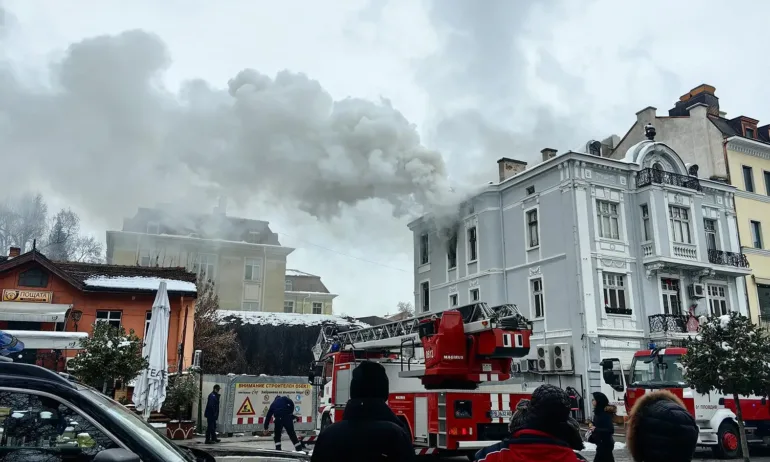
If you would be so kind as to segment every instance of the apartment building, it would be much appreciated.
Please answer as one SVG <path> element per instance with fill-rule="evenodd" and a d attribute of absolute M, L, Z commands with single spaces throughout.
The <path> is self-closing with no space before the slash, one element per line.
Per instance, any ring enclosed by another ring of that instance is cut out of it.
<path fill-rule="evenodd" d="M 512 302 L 534 323 L 531 356 L 517 365 L 520 370 L 535 374 L 541 380 L 582 391 L 584 397 L 602 389 L 600 360 L 618 357 L 627 369 L 634 352 L 645 347 L 649 339 L 664 343 L 684 338 L 696 330 L 700 316 L 722 314 L 734 310 L 747 312 L 743 278 L 751 273 L 747 259 L 741 254 L 734 202 L 736 189 L 731 185 L 694 176 L 695 168 L 688 169 L 673 148 L 654 139 L 654 130 L 647 130 L 648 138 L 630 148 L 621 160 L 583 153 L 569 152 L 559 155 L 553 149 L 543 149 L 542 162 L 533 166 L 507 157 L 498 161 L 500 180 L 463 204 L 455 226 L 438 229 L 436 224 L 448 222 L 426 215 L 408 224 L 414 235 L 415 304 L 417 313 L 436 311 L 480 301 L 493 306 Z"/>
<path fill-rule="evenodd" d="M 315 275 L 292 269 L 287 269 L 285 278 L 284 309 L 284 313 L 317 314 L 325 314 L 329 315 L 333 314 L 333 301 L 338 295 L 331 293 L 321 280 L 320 276 Z"/>
<path fill-rule="evenodd" d="M 225 201 L 221 201 L 212 214 L 193 214 L 181 213 L 168 206 L 161 205 L 155 208 L 140 208 L 134 217 L 124 219 L 121 231 L 107 231 L 107 260 L 110 264 L 167 267 L 184 267 L 214 282 L 222 310 L 230 310 L 283 312 L 284 301 L 286 258 L 294 249 L 281 246 L 277 236 L 269 227 L 268 222 L 227 216 Z"/>
<path fill-rule="evenodd" d="M 637 120 L 608 156 L 621 160 L 628 149 L 645 138 L 644 127 L 650 123 L 657 130 L 656 139 L 671 146 L 685 162 L 699 165 L 699 176 L 729 183 L 736 187 L 735 204 L 740 245 L 753 270 L 752 276 L 745 279 L 749 311 L 753 320 L 770 324 L 770 124 L 760 125 L 758 120 L 745 116 L 729 118 L 720 109 L 714 86 L 703 84 L 683 95 L 668 112 L 668 116 L 659 116 L 655 107 L 647 107 L 636 114 Z"/>

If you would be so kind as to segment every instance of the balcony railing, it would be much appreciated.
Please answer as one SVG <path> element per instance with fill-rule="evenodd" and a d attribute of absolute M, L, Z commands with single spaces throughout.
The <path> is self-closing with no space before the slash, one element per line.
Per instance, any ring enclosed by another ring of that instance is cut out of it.
<path fill-rule="evenodd" d="M 742 268 L 750 268 L 749 263 L 747 258 L 744 254 L 718 250 L 714 249 L 708 249 L 708 258 L 710 263 L 719 265 L 732 266 Z"/>
<path fill-rule="evenodd" d="M 643 187 L 653 184 L 665 184 L 682 187 L 699 191 L 703 190 L 697 177 L 678 174 L 650 168 L 639 170 L 636 180 L 636 184 L 637 188 Z"/>
<path fill-rule="evenodd" d="M 648 316 L 650 331 L 650 333 L 684 333 L 688 332 L 687 327 L 687 323 L 689 316 L 672 314 L 658 314 Z"/>

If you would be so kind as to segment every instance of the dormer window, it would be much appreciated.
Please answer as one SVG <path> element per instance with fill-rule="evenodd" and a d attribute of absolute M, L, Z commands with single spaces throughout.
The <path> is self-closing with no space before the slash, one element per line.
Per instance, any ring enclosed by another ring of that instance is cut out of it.
<path fill-rule="evenodd" d="M 748 127 L 744 127 L 744 136 L 747 138 L 754 139 L 755 137 L 755 132 L 754 128 Z"/>
<path fill-rule="evenodd" d="M 260 233 L 256 231 L 249 231 L 248 235 L 247 236 L 247 242 L 255 244 L 259 243 L 260 237 Z"/>

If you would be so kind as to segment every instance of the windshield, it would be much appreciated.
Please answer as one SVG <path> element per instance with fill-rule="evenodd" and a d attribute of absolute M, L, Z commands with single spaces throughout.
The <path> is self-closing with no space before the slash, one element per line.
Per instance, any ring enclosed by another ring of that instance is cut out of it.
<path fill-rule="evenodd" d="M 652 388 L 667 387 L 686 386 L 684 379 L 684 369 L 680 361 L 682 355 L 660 355 L 653 357 L 635 357 L 632 362 L 631 367 L 631 386 Z"/>
<path fill-rule="evenodd" d="M 195 457 L 173 443 L 137 415 L 133 413 L 117 402 L 104 396 L 95 390 L 88 388 L 82 388 L 81 391 L 84 396 L 90 399 L 103 409 L 114 418 L 125 431 L 133 435 L 138 441 L 142 441 L 155 453 L 163 460 L 171 462 L 179 462 L 184 461 L 195 462 Z"/>

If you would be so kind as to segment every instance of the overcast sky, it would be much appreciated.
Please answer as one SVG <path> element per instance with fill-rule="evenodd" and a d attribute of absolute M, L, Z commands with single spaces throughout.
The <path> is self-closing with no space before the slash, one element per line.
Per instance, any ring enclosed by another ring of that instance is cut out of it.
<path fill-rule="evenodd" d="M 506 156 L 533 162 L 543 147 L 577 150 L 589 140 L 624 134 L 640 109 L 652 104 L 663 114 L 679 96 L 701 83 L 713 84 L 728 117 L 746 115 L 767 123 L 770 65 L 762 46 L 770 41 L 770 4 L 760 1 L 619 2 L 614 0 L 434 0 L 336 0 L 332 1 L 188 0 L 0 0 L 0 156 L 4 173 L 0 196 L 29 189 L 43 192 L 53 208 L 66 205 L 80 213 L 88 230 L 104 239 L 105 229 L 120 229 L 122 217 L 133 215 L 138 207 L 164 201 L 208 211 L 222 193 L 230 198 L 229 214 L 267 220 L 284 245 L 298 248 L 289 258 L 289 267 L 317 274 L 338 297 L 334 311 L 354 315 L 385 314 L 400 300 L 413 301 L 412 246 L 406 223 L 417 214 L 454 197 L 444 193 L 495 179 L 497 157 Z"/>

